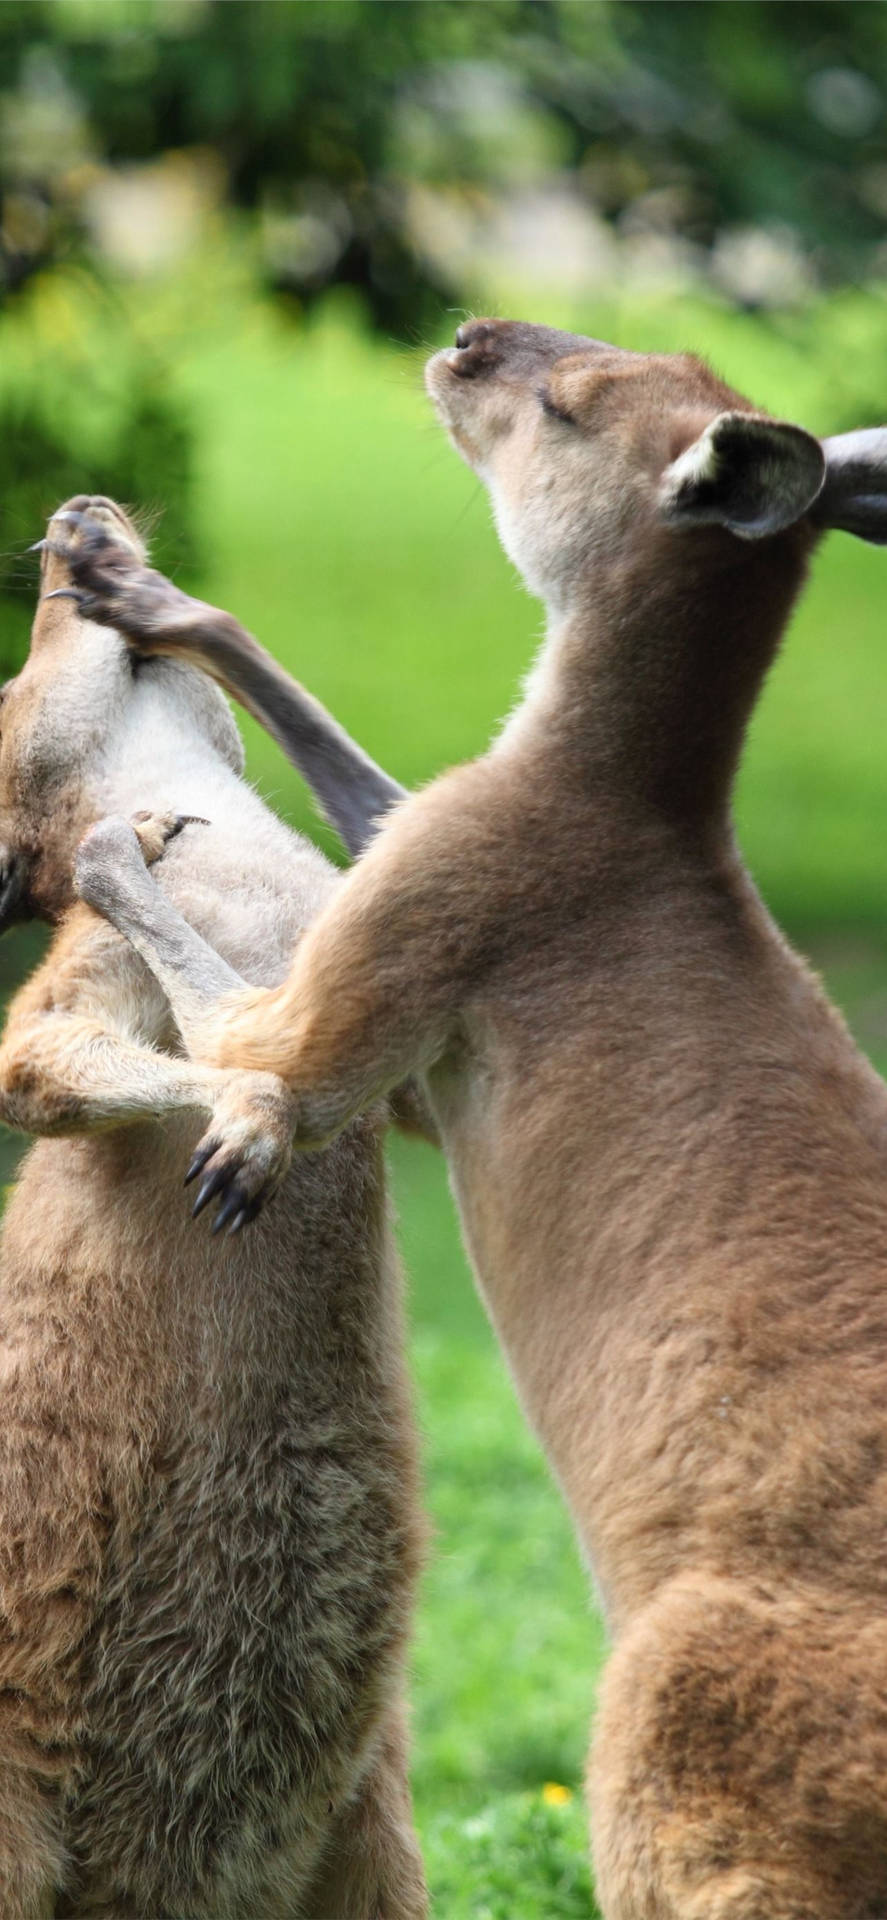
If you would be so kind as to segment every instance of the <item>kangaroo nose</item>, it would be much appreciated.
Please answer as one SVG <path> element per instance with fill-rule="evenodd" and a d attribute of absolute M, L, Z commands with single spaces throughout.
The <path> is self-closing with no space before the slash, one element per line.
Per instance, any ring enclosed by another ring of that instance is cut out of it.
<path fill-rule="evenodd" d="M 455 334 L 455 344 L 457 348 L 464 349 L 468 348 L 480 341 L 491 339 L 496 331 L 494 324 L 486 320 L 474 320 L 460 325 Z"/>
<path fill-rule="evenodd" d="M 503 323 L 486 320 L 475 320 L 459 325 L 455 335 L 456 352 L 449 357 L 450 368 L 461 377 L 470 378 L 496 365 L 501 358 L 501 344 L 500 337 Z"/>

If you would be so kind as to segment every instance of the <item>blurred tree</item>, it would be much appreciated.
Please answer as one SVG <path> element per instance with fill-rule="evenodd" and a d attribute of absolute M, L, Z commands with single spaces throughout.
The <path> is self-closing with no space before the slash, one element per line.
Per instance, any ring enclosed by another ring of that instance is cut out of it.
<path fill-rule="evenodd" d="M 0 195 L 0 280 L 8 296 L 40 265 L 83 248 L 89 224 L 89 187 L 99 166 L 145 162 L 168 150 L 208 149 L 221 161 L 231 201 L 257 217 L 264 274 L 271 285 L 306 302 L 337 282 L 360 288 L 375 323 L 399 334 L 414 332 L 459 294 L 439 256 L 418 246 L 409 201 L 418 181 L 482 192 L 565 169 L 575 195 L 619 232 L 677 239 L 710 269 L 726 293 L 749 304 L 766 298 L 774 261 L 788 263 L 776 291 L 802 290 L 806 280 L 839 281 L 882 269 L 887 189 L 887 8 L 856 0 L 501 0 L 320 0 L 6 0 L 0 8 Z"/>
<path fill-rule="evenodd" d="M 152 551 L 159 565 L 167 571 L 194 564 L 197 557 L 193 518 L 193 429 L 180 404 L 165 392 L 162 364 L 139 353 L 120 356 L 110 405 L 100 364 L 106 343 L 98 342 L 93 364 L 57 354 L 56 382 L 49 387 L 37 374 L 10 384 L 0 395 L 0 679 L 17 671 L 26 653 L 38 564 L 26 551 L 42 534 L 48 515 L 66 498 L 81 492 L 104 492 L 131 506 L 150 527 Z M 67 373 L 76 385 L 76 404 L 59 405 L 59 390 Z"/>

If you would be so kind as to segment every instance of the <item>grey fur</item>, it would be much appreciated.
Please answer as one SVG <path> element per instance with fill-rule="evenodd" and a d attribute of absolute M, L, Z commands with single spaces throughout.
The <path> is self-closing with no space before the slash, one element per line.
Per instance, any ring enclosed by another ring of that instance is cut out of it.
<path fill-rule="evenodd" d="M 811 516 L 818 525 L 847 531 L 873 544 L 887 544 L 887 427 L 858 430 L 829 438 L 822 442 L 826 460 L 825 484 Z"/>

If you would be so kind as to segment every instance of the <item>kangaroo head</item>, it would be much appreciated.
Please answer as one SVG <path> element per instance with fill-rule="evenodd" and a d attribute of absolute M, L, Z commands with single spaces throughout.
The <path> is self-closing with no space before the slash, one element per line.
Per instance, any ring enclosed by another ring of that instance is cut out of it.
<path fill-rule="evenodd" d="M 502 543 L 532 589 L 561 614 L 584 602 L 602 562 L 630 565 L 642 549 L 656 552 L 660 565 L 679 567 L 689 540 L 759 542 L 800 527 L 812 538 L 827 525 L 842 526 L 869 539 L 887 541 L 887 431 L 847 435 L 823 443 L 799 426 L 772 419 L 738 395 L 692 355 L 649 355 L 622 350 L 599 341 L 528 324 L 487 318 L 459 327 L 454 348 L 434 355 L 426 369 L 428 390 L 457 448 L 489 487 Z"/>
<path fill-rule="evenodd" d="M 71 589 L 66 557 L 84 515 L 111 530 L 117 544 L 143 564 L 146 552 L 135 528 L 120 506 L 102 497 L 76 496 L 51 518 L 42 551 L 40 594 L 26 663 L 0 694 L 0 932 L 18 920 L 34 917 L 54 920 L 72 899 L 73 852 L 86 827 L 114 804 L 115 783 L 130 761 L 150 762 L 155 741 L 158 765 L 192 736 L 203 739 L 238 772 L 242 767 L 242 750 L 233 718 L 216 685 L 194 670 L 173 661 L 139 659 L 116 631 L 83 618 Z"/>

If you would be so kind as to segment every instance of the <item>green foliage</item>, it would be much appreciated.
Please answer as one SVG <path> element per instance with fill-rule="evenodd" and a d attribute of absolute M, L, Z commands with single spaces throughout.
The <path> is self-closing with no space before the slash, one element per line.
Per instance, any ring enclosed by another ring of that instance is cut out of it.
<path fill-rule="evenodd" d="M 359 288 L 377 325 L 407 338 L 467 292 L 454 271 L 431 259 L 410 218 L 410 192 L 418 180 L 444 184 L 474 200 L 560 175 L 560 183 L 624 234 L 676 237 L 708 259 L 724 233 L 749 225 L 797 236 L 817 275 L 833 282 L 884 270 L 880 250 L 887 198 L 887 10 L 854 0 L 588 0 L 342 0 L 36 0 L 6 0 L 0 11 L 5 138 L 0 138 L 0 284 L 12 292 L 46 261 L 69 258 L 84 248 L 96 162 L 144 162 L 170 150 L 203 149 L 217 156 L 232 204 L 269 216 L 278 238 L 262 257 L 268 283 L 308 304 L 332 284 Z"/>
<path fill-rule="evenodd" d="M 836 0 L 727 0 L 633 0 L 617 7 L 623 44 L 650 85 L 637 101 L 637 119 L 647 116 L 646 137 L 637 139 L 663 184 L 669 179 L 690 195 L 686 231 L 708 244 L 719 228 L 738 223 L 785 223 L 798 230 L 832 277 L 857 277 L 883 230 L 883 212 L 878 210 L 878 173 L 885 156 L 885 56 L 887 52 L 887 16 L 882 8 Z"/>
<path fill-rule="evenodd" d="M 0 373 L 0 675 L 7 677 L 18 669 L 26 650 L 38 569 L 26 550 L 42 536 L 48 516 L 64 499 L 79 493 L 105 493 L 157 520 L 155 546 L 157 561 L 168 569 L 196 562 L 192 493 L 194 453 L 194 431 L 183 398 L 170 395 L 165 366 L 156 352 L 145 349 L 124 325 L 110 327 L 95 294 L 62 285 L 36 286 L 5 337 L 8 351 Z"/>

